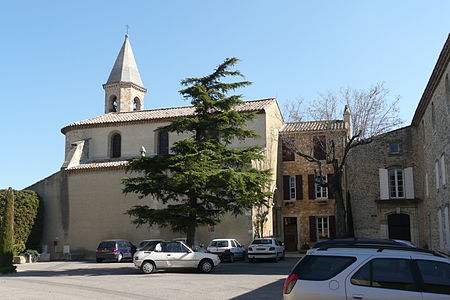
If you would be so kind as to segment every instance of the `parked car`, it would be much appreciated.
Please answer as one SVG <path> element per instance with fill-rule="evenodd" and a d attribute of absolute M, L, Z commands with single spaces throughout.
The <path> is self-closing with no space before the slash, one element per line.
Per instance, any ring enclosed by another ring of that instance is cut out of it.
<path fill-rule="evenodd" d="M 96 261 L 99 263 L 105 260 L 112 260 L 118 262 L 122 261 L 122 259 L 132 259 L 135 252 L 136 248 L 132 243 L 126 240 L 122 240 L 116 239 L 118 240 L 109 240 L 101 241 L 98 246 L 96 252 Z"/>
<path fill-rule="evenodd" d="M 142 272 L 148 274 L 152 273 L 157 269 L 182 268 L 196 268 L 202 272 L 207 273 L 211 272 L 213 268 L 220 264 L 220 260 L 218 256 L 210 253 L 196 252 L 194 251 L 182 242 L 172 241 L 170 242 L 161 242 L 156 245 L 153 251 L 138 251 L 135 253 L 133 261 L 136 267 L 141 269 Z"/>
<path fill-rule="evenodd" d="M 227 261 L 232 262 L 236 259 L 245 259 L 245 255 L 246 251 L 245 247 L 240 244 L 236 239 L 215 239 L 211 241 L 207 249 L 207 253 L 212 253 L 218 255 L 222 261 L 226 260 Z"/>
<path fill-rule="evenodd" d="M 143 240 L 140 242 L 139 243 L 136 250 L 139 251 L 139 250 L 152 251 L 157 244 L 163 240 L 159 239 L 151 239 L 149 240 Z"/>
<path fill-rule="evenodd" d="M 281 259 L 284 259 L 285 255 L 285 249 L 282 242 L 274 238 L 257 238 L 252 241 L 248 248 L 247 255 L 249 262 L 253 262 L 257 259 L 272 259 L 276 262 Z"/>
<path fill-rule="evenodd" d="M 416 247 L 411 242 L 402 240 L 396 240 L 377 238 L 340 238 L 336 239 L 330 239 L 317 242 L 312 248 L 323 248 L 331 246 L 339 246 L 360 245 L 384 245 L 399 246 L 403 246 Z"/>
<path fill-rule="evenodd" d="M 350 245 L 346 246 L 332 246 L 310 250 L 294 267 L 285 282 L 283 291 L 285 300 L 300 299 L 320 299 L 335 300 L 364 299 L 379 300 L 396 299 L 419 300 L 450 299 L 450 260 L 444 256 L 428 250 L 412 247 L 397 245 Z"/>

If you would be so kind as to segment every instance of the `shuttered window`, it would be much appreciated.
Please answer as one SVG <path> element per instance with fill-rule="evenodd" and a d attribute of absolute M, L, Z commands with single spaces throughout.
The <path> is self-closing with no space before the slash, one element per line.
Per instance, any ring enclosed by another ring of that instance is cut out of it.
<path fill-rule="evenodd" d="M 310 200 L 312 200 L 316 198 L 315 185 L 315 176 L 313 174 L 309 174 L 308 177 L 308 195 Z"/>
<path fill-rule="evenodd" d="M 403 169 L 395 168 L 397 169 L 379 169 L 380 197 L 381 200 L 396 199 L 415 199 L 414 188 L 413 170 L 412 166 L 407 168 Z"/>
<path fill-rule="evenodd" d="M 326 158 L 326 138 L 323 134 L 322 136 L 313 136 L 313 157 L 319 160 L 325 160 Z"/>
<path fill-rule="evenodd" d="M 303 198 L 302 175 L 298 175 L 292 176 L 286 175 L 284 176 L 283 177 L 283 199 L 286 200 L 302 200 Z"/>

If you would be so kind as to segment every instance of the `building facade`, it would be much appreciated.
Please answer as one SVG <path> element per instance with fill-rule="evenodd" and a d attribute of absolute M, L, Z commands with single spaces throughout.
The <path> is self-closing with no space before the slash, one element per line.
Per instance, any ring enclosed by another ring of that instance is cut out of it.
<path fill-rule="evenodd" d="M 60 130 L 65 136 L 65 159 L 60 171 L 32 185 L 27 188 L 37 192 L 44 200 L 45 210 L 44 235 L 42 243 L 53 258 L 82 256 L 93 257 L 99 240 L 118 238 L 127 239 L 134 242 L 145 239 L 159 238 L 166 239 L 179 238 L 182 234 L 155 226 L 149 228 L 144 226 L 136 228 L 131 219 L 125 212 L 134 206 L 146 204 L 153 208 L 162 207 L 160 202 L 150 198 L 138 199 L 137 195 L 123 194 L 122 178 L 129 176 L 125 171 L 127 160 L 144 154 L 148 156 L 168 153 L 173 143 L 181 139 L 189 138 L 189 134 L 179 134 L 160 131 L 160 127 L 167 125 L 176 118 L 193 115 L 194 107 L 180 107 L 144 110 L 144 96 L 147 91 L 142 82 L 127 35 L 106 84 L 102 85 L 105 91 L 105 114 L 68 125 Z M 241 112 L 255 113 L 255 118 L 246 124 L 247 128 L 255 131 L 259 137 L 232 143 L 232 147 L 240 148 L 258 145 L 263 148 L 264 160 L 255 163 L 257 168 L 271 169 L 273 173 L 270 190 L 275 190 L 278 161 L 278 132 L 282 124 L 282 117 L 275 98 L 249 101 L 235 108 Z M 197 241 L 205 244 L 215 238 L 232 237 L 247 245 L 251 242 L 255 230 L 254 225 L 255 212 L 249 211 L 237 217 L 228 215 L 216 226 L 199 228 L 196 235 Z M 263 229 L 263 235 L 273 235 L 272 209 L 269 209 L 268 219 Z M 273 207 L 271 197 L 269 207 Z"/>
<path fill-rule="evenodd" d="M 389 132 L 374 138 L 372 143 L 353 149 L 350 154 L 348 168 L 349 195 L 351 199 L 356 235 L 410 240 L 419 246 L 437 250 L 450 252 L 450 216 L 449 212 L 450 198 L 449 180 L 450 130 L 450 35 L 442 50 L 421 98 L 410 126 Z"/>

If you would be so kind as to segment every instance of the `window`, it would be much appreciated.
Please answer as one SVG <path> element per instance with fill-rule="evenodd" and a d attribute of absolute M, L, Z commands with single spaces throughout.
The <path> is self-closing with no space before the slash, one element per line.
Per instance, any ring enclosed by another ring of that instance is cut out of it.
<path fill-rule="evenodd" d="M 324 176 L 323 175 L 321 179 L 318 175 L 316 178 L 315 189 L 315 198 L 318 199 L 326 199 L 328 196 L 328 189 L 326 186 L 322 186 L 321 183 L 325 183 L 327 182 L 327 178 Z"/>
<path fill-rule="evenodd" d="M 168 146 L 169 142 L 168 132 L 165 130 L 161 130 L 157 132 L 158 144 L 158 149 L 157 154 L 163 155 L 167 155 L 169 150 Z"/>
<path fill-rule="evenodd" d="M 340 273 L 344 270 L 354 262 L 356 261 L 356 257 L 340 256 L 328 256 L 310 255 L 305 256 L 294 269 L 292 273 L 297 274 L 299 280 L 308 280 L 317 281 L 328 280 L 334 277 Z"/>
<path fill-rule="evenodd" d="M 291 138 L 290 140 L 282 141 L 282 160 L 285 161 L 295 161 L 295 155 L 294 151 L 288 146 L 294 141 Z"/>
<path fill-rule="evenodd" d="M 172 243 L 165 243 L 162 248 L 163 253 L 164 252 L 181 253 L 188 252 L 187 248 L 185 248 L 182 244 L 174 242 Z"/>
<path fill-rule="evenodd" d="M 401 169 L 391 169 L 393 170 L 389 170 L 389 184 L 390 198 L 404 198 L 404 189 L 403 170 Z"/>
<path fill-rule="evenodd" d="M 431 113 L 432 129 L 434 134 L 436 129 L 435 124 L 435 118 L 436 120 L 435 113 L 435 109 L 433 101 L 431 104 Z"/>
<path fill-rule="evenodd" d="M 294 176 L 286 175 L 284 176 L 283 177 L 283 200 L 302 200 L 303 198 L 303 186 L 302 175 L 296 175 Z"/>
<path fill-rule="evenodd" d="M 327 239 L 330 237 L 329 230 L 329 222 L 328 217 L 318 217 L 316 218 L 317 226 L 317 236 L 319 240 Z"/>
<path fill-rule="evenodd" d="M 400 152 L 400 144 L 396 143 L 392 143 L 394 144 L 389 144 L 389 150 L 390 154 L 399 154 Z"/>
<path fill-rule="evenodd" d="M 313 136 L 313 157 L 319 160 L 325 160 L 326 158 L 326 138 L 323 134 L 322 136 Z"/>
<path fill-rule="evenodd" d="M 435 169 L 436 185 L 436 189 L 439 189 L 441 181 L 441 173 L 439 169 L 439 162 L 437 159 L 435 162 Z"/>
<path fill-rule="evenodd" d="M 228 241 L 224 240 L 222 241 L 212 241 L 210 245 L 212 247 L 228 247 Z"/>
<path fill-rule="evenodd" d="M 232 247 L 237 247 L 237 246 L 234 240 L 231 240 Z"/>
<path fill-rule="evenodd" d="M 141 103 L 139 98 L 137 97 L 135 97 L 133 101 L 133 111 L 141 110 Z"/>
<path fill-rule="evenodd" d="M 289 184 L 290 200 L 295 199 L 296 199 L 296 187 L 295 176 L 290 176 L 289 180 Z"/>
<path fill-rule="evenodd" d="M 116 158 L 121 157 L 121 135 L 118 133 L 116 133 L 111 136 L 111 156 L 112 158 Z"/>
<path fill-rule="evenodd" d="M 446 178 L 445 161 L 444 154 L 442 154 L 439 161 L 440 167 L 440 182 L 442 186 L 446 185 Z"/>
<path fill-rule="evenodd" d="M 443 262 L 432 261 L 422 260 L 417 260 L 417 265 L 421 273 L 424 284 L 423 286 L 424 292 L 431 293 L 450 294 L 450 264 Z"/>
<path fill-rule="evenodd" d="M 417 291 L 416 285 L 413 276 L 411 265 L 411 261 L 407 259 L 385 258 L 381 259 L 374 259 L 366 264 L 353 275 L 350 282 L 355 285 L 370 286 L 376 288 L 396 289 L 400 290 Z"/>
<path fill-rule="evenodd" d="M 118 108 L 117 97 L 114 95 L 113 94 L 110 98 L 110 107 L 109 111 L 112 112 L 117 112 L 118 110 Z"/>

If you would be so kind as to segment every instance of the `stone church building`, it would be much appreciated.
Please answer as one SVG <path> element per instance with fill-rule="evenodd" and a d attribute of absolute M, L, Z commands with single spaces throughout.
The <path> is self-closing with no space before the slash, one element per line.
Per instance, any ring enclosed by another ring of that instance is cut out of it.
<path fill-rule="evenodd" d="M 104 114 L 65 126 L 61 131 L 65 136 L 65 159 L 59 171 L 26 188 L 35 191 L 44 199 L 45 218 L 42 245 L 52 259 L 78 257 L 93 258 L 99 240 L 119 238 L 137 242 L 144 239 L 166 239 L 179 238 L 184 235 L 157 226 L 136 228 L 126 211 L 135 205 L 147 204 L 152 208 L 161 207 L 162 203 L 150 198 L 138 199 L 137 195 L 122 193 L 122 178 L 126 177 L 125 168 L 128 159 L 142 155 L 150 156 L 167 153 L 174 142 L 190 136 L 158 130 L 177 118 L 192 115 L 194 110 L 192 106 L 155 109 L 144 109 L 146 90 L 141 78 L 127 35 L 105 85 Z M 450 105 L 450 37 L 446 42 L 418 106 L 411 125 L 375 137 L 372 143 L 355 148 L 350 152 L 343 182 L 347 202 L 350 200 L 356 236 L 405 239 L 430 248 L 450 251 L 450 192 L 448 175 L 450 144 L 449 127 Z M 264 160 L 256 163 L 257 168 L 272 170 L 271 197 L 263 235 L 276 237 L 284 242 L 287 250 L 296 251 L 306 244 L 310 245 L 319 239 L 333 238 L 335 233 L 335 216 L 333 195 L 319 183 L 316 165 L 288 151 L 282 141 L 287 138 L 300 149 L 325 162 L 323 146 L 331 139 L 339 140 L 336 155 L 342 157 L 344 142 L 351 133 L 351 116 L 348 110 L 344 111 L 343 120 L 333 120 L 285 123 L 276 99 L 260 99 L 246 102 L 235 108 L 239 111 L 255 113 L 255 118 L 245 125 L 256 132 L 259 137 L 231 143 L 236 148 L 258 145 L 263 148 Z M 220 224 L 199 228 L 196 236 L 197 242 L 205 244 L 215 238 L 235 238 L 245 245 L 250 243 L 255 233 L 254 223 L 256 211 L 249 211 L 239 216 L 226 215 Z M 322 180 L 326 181 L 333 172 L 331 166 L 324 163 Z"/>
<path fill-rule="evenodd" d="M 128 159 L 142 155 L 142 150 L 148 156 L 168 153 L 172 143 L 190 136 L 162 131 L 157 129 L 168 124 L 175 118 L 192 115 L 194 111 L 193 107 L 180 107 L 144 110 L 146 89 L 141 79 L 127 35 L 107 81 L 103 86 L 105 93 L 104 105 L 106 114 L 71 124 L 60 130 L 65 136 L 65 160 L 60 171 L 26 188 L 35 191 L 44 199 L 45 210 L 44 234 L 42 243 L 53 258 L 72 256 L 78 254 L 92 257 L 100 240 L 118 238 L 127 239 L 134 242 L 144 239 L 160 238 L 167 239 L 178 238 L 183 235 L 156 226 L 149 228 L 145 226 L 137 228 L 131 222 L 131 217 L 124 213 L 134 205 L 147 204 L 153 208 L 160 207 L 160 203 L 150 198 L 138 199 L 137 195 L 123 194 L 121 179 L 128 176 L 124 169 Z M 252 112 L 257 116 L 245 126 L 256 131 L 259 137 L 231 144 L 235 147 L 246 147 L 258 145 L 263 148 L 265 159 L 256 166 L 262 169 L 271 169 L 273 173 L 271 190 L 275 191 L 278 162 L 278 133 L 283 121 L 276 99 L 263 99 L 246 102 L 235 109 L 241 112 Z M 222 223 L 212 227 L 199 228 L 196 237 L 199 243 L 207 243 L 214 238 L 225 237 L 232 237 L 247 245 L 251 242 L 254 232 L 253 224 L 254 212 L 248 211 L 243 215 L 236 217 L 230 215 L 225 217 Z M 264 235 L 273 235 L 272 211 L 270 208 L 264 231 Z"/>

